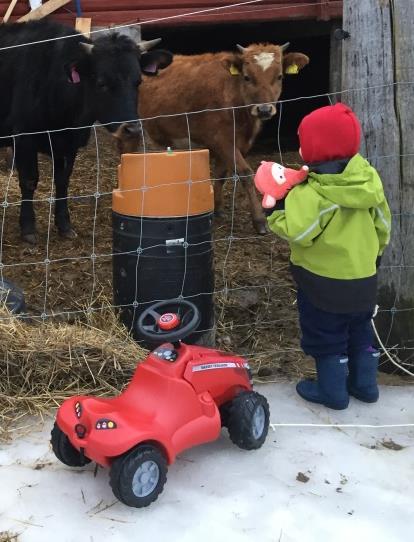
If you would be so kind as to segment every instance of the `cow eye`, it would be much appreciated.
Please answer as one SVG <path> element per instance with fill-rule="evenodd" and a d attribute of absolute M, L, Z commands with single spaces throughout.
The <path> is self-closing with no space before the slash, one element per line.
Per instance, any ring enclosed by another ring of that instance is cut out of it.
<path fill-rule="evenodd" d="M 251 79 L 248 75 L 244 75 L 244 80 L 246 81 L 250 81 Z"/>
<path fill-rule="evenodd" d="M 277 78 L 279 81 L 282 80 L 283 77 L 282 74 L 279 74 Z"/>

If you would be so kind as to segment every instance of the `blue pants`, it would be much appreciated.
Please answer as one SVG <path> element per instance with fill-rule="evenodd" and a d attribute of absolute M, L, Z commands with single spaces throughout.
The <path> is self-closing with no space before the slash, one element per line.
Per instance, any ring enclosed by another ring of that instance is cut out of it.
<path fill-rule="evenodd" d="M 300 325 L 302 333 L 301 347 L 305 353 L 316 358 L 327 355 L 340 354 L 351 354 L 369 348 L 374 343 L 374 336 L 371 321 L 373 312 L 359 312 L 340 314 L 327 312 L 317 308 L 308 300 L 303 291 L 299 290 L 297 297 Z"/>

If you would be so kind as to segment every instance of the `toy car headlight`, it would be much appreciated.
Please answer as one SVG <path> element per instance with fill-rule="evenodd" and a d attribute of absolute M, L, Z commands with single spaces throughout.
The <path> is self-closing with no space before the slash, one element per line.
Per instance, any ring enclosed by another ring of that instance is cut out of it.
<path fill-rule="evenodd" d="M 106 419 L 101 419 L 97 421 L 95 427 L 97 430 L 116 429 L 117 427 L 116 423 L 114 421 Z"/>
<path fill-rule="evenodd" d="M 75 414 L 78 419 L 80 419 L 82 414 L 82 407 L 80 402 L 78 400 L 75 404 Z"/>

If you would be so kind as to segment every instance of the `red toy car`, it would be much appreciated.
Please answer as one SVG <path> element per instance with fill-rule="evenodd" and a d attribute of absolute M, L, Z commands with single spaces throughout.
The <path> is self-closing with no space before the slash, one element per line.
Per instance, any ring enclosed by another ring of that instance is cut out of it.
<path fill-rule="evenodd" d="M 249 450 L 261 447 L 268 433 L 269 421 L 269 407 L 266 398 L 253 391 L 248 363 L 240 357 L 213 349 L 180 343 L 180 339 L 188 335 L 198 327 L 200 320 L 198 308 L 192 303 L 184 300 L 175 302 L 162 302 L 154 304 L 141 315 L 137 324 L 140 334 L 152 343 L 167 341 L 150 353 L 144 362 L 138 365 L 132 380 L 125 391 L 116 398 L 102 398 L 79 396 L 68 399 L 59 408 L 51 436 L 53 450 L 58 459 L 68 466 L 82 466 L 91 461 L 110 468 L 110 484 L 116 497 L 128 506 L 143 507 L 154 501 L 161 492 L 166 481 L 167 467 L 182 450 L 217 439 L 223 426 L 227 427 L 231 439 L 238 447 Z"/>

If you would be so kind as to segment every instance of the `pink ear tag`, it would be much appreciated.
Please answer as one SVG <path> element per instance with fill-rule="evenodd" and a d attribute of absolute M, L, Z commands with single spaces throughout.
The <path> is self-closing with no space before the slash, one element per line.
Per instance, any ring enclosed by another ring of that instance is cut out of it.
<path fill-rule="evenodd" d="M 74 66 L 71 69 L 71 82 L 75 84 L 81 83 L 80 82 L 80 76 L 78 72 Z"/>

